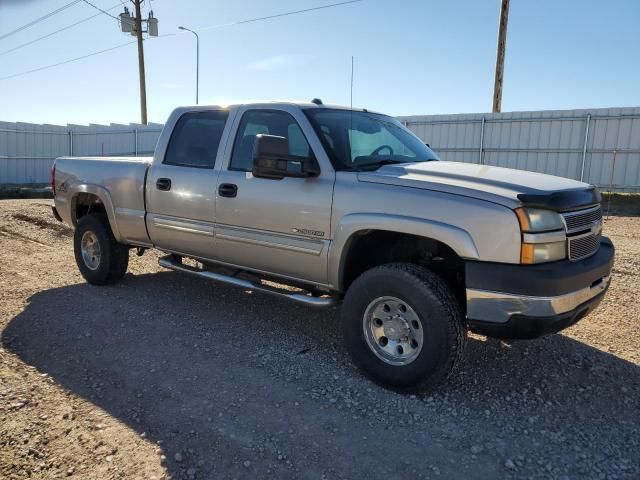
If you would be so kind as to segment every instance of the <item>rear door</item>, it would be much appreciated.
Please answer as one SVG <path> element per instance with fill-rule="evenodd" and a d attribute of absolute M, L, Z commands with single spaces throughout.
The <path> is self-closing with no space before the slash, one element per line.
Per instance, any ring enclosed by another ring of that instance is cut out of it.
<path fill-rule="evenodd" d="M 210 258 L 213 254 L 215 211 L 215 191 L 218 172 L 215 168 L 221 150 L 220 146 L 229 113 L 226 109 L 184 112 L 176 121 L 166 148 L 164 158 L 155 160 L 149 170 L 146 185 L 147 201 L 147 226 L 151 240 L 156 247 L 174 252 L 206 258 Z"/>
<path fill-rule="evenodd" d="M 216 211 L 216 254 L 219 260 L 227 263 L 321 284 L 327 284 L 327 256 L 331 237 L 330 224 L 332 198 L 335 174 L 310 124 L 299 108 L 273 107 L 239 109 L 237 125 L 231 133 L 234 137 L 232 148 L 228 147 L 218 180 Z M 257 178 L 252 175 L 253 149 L 256 135 L 261 133 L 282 136 L 288 138 L 290 155 L 302 156 L 315 155 L 322 171 L 318 177 L 273 179 Z"/>

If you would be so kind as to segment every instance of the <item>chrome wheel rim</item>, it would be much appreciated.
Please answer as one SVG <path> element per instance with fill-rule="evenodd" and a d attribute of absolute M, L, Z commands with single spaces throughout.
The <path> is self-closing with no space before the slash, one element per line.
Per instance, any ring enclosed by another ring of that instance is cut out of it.
<path fill-rule="evenodd" d="M 424 336 L 423 331 L 423 324 L 416 312 L 407 302 L 393 296 L 387 296 L 374 299 L 365 310 L 363 321 L 364 336 L 367 344 L 376 356 L 386 363 L 399 366 L 406 365 L 414 361 L 420 353 L 423 345 Z"/>
<path fill-rule="evenodd" d="M 95 270 L 99 267 L 101 256 L 101 248 L 97 237 L 93 231 L 86 231 L 83 235 L 81 241 L 81 251 L 84 264 L 91 270 Z"/>

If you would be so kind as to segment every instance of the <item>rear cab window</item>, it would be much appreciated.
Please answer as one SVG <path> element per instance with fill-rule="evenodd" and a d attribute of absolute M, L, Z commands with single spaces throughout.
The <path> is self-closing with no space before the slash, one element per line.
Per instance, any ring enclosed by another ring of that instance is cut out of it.
<path fill-rule="evenodd" d="M 185 113 L 178 120 L 171 135 L 163 163 L 169 165 L 174 165 L 195 168 L 214 168 L 219 146 L 228 116 L 228 110 L 213 110 L 212 111 L 194 112 Z"/>

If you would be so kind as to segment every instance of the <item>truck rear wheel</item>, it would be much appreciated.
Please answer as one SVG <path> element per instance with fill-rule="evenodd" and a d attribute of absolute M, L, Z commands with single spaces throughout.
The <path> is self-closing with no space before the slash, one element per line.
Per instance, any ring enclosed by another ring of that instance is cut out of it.
<path fill-rule="evenodd" d="M 453 294 L 442 279 L 425 268 L 405 263 L 395 263 L 380 266 L 365 272 L 353 282 L 346 294 L 342 310 L 344 335 L 346 346 L 355 363 L 373 380 L 385 386 L 400 390 L 420 390 L 432 387 L 443 381 L 453 369 L 463 351 L 465 339 L 465 331 L 459 305 Z"/>
<path fill-rule="evenodd" d="M 74 236 L 74 250 L 76 262 L 82 275 L 88 283 L 95 285 L 102 285 L 115 282 L 121 279 L 127 271 L 129 256 L 128 246 L 118 243 L 112 233 L 107 218 L 103 215 L 90 214 L 84 216 L 78 221 Z"/>

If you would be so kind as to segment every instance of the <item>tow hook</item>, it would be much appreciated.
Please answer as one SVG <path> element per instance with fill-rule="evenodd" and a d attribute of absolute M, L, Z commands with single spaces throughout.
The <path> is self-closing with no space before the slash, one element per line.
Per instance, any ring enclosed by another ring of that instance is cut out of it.
<path fill-rule="evenodd" d="M 136 255 L 140 257 L 140 256 L 144 255 L 144 254 L 147 249 L 142 247 L 137 247 L 136 250 Z"/>

